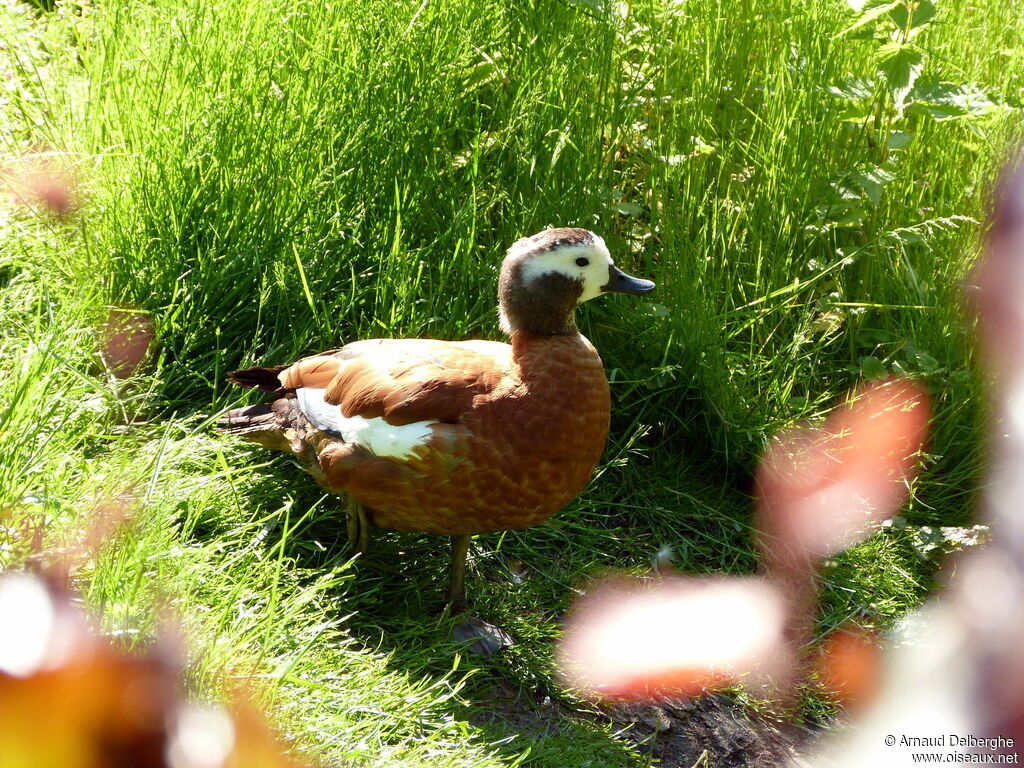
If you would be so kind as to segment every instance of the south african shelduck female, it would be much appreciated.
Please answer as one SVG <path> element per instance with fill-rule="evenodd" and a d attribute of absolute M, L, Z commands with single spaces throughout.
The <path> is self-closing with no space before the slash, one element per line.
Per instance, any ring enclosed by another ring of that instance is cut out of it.
<path fill-rule="evenodd" d="M 231 382 L 278 395 L 274 402 L 231 410 L 217 422 L 221 430 L 294 455 L 325 489 L 349 496 L 349 536 L 365 552 L 369 526 L 453 536 L 449 599 L 454 611 L 463 609 L 465 561 L 471 534 L 536 526 L 558 512 L 584 488 L 602 454 L 609 427 L 611 396 L 601 360 L 592 344 L 577 330 L 573 315 L 577 305 L 608 292 L 643 294 L 655 289 L 654 282 L 632 277 L 615 267 L 603 239 L 589 230 L 557 227 L 517 241 L 508 249 L 499 278 L 500 327 L 511 337 L 511 344 L 481 340 L 383 339 L 363 340 L 283 366 L 251 368 L 230 373 Z"/>

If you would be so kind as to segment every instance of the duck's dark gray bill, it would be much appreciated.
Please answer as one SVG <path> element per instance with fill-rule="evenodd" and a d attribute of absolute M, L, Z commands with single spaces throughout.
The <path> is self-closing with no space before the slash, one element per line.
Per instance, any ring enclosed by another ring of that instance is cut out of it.
<path fill-rule="evenodd" d="M 609 266 L 609 282 L 601 288 L 602 291 L 609 292 L 635 294 L 641 294 L 651 292 L 655 287 L 655 283 L 649 280 L 642 279 L 633 277 L 623 272 L 613 265 Z"/>

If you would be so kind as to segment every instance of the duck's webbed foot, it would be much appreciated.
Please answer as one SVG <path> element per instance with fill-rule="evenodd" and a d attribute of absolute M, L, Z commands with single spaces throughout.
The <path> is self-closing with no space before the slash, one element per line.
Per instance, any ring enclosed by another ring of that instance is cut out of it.
<path fill-rule="evenodd" d="M 466 613 L 465 585 L 464 585 L 467 555 L 471 539 L 471 535 L 458 535 L 452 537 L 452 558 L 447 599 L 451 614 L 461 618 L 452 631 L 456 640 L 471 642 L 466 649 L 471 653 L 484 656 L 490 656 L 503 648 L 514 645 L 514 639 L 502 629 Z"/>
<path fill-rule="evenodd" d="M 467 613 L 462 613 L 459 622 L 453 629 L 453 637 L 459 641 L 471 642 L 465 649 L 474 654 L 488 657 L 502 649 L 515 644 L 513 638 L 502 628 L 479 619 Z"/>

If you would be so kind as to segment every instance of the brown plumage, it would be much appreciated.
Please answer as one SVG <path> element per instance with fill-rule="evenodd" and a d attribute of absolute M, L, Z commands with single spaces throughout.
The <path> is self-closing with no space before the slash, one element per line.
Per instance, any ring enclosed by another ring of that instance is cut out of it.
<path fill-rule="evenodd" d="M 350 529 L 365 546 L 365 523 L 384 528 L 457 536 L 449 598 L 461 604 L 463 561 L 469 534 L 534 526 L 559 511 L 584 488 L 602 453 L 608 432 L 611 399 L 602 363 L 592 344 L 576 330 L 572 312 L 577 304 L 608 291 L 643 293 L 653 289 L 653 283 L 628 277 L 614 267 L 602 239 L 583 229 L 554 229 L 515 242 L 503 263 L 499 289 L 502 326 L 511 336 L 511 345 L 492 341 L 364 340 L 278 368 L 251 368 L 230 374 L 233 382 L 279 395 L 273 403 L 230 411 L 217 424 L 222 430 L 295 455 L 324 488 L 348 495 L 362 506 Z"/>

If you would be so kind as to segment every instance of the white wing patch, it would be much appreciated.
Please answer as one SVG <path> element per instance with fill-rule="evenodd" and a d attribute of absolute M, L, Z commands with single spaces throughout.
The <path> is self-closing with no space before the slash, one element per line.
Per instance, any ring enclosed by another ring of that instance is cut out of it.
<path fill-rule="evenodd" d="M 296 392 L 300 408 L 308 420 L 318 429 L 340 434 L 345 441 L 358 445 L 378 456 L 405 460 L 412 457 L 416 448 L 423 445 L 433 434 L 431 426 L 437 422 L 422 421 L 400 426 L 390 425 L 381 418 L 343 417 L 339 406 L 324 402 L 324 389 L 298 388 Z"/>
<path fill-rule="evenodd" d="M 324 399 L 325 390 L 301 387 L 295 390 L 300 408 L 304 415 L 317 429 L 323 431 L 342 432 L 340 423 L 342 419 L 340 407 L 336 405 L 327 404 Z"/>

